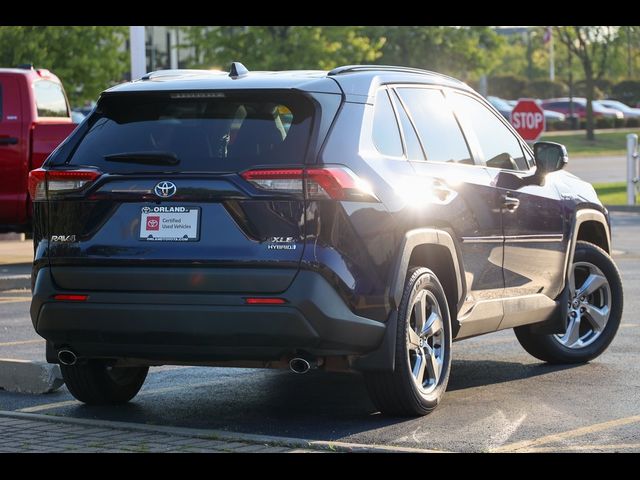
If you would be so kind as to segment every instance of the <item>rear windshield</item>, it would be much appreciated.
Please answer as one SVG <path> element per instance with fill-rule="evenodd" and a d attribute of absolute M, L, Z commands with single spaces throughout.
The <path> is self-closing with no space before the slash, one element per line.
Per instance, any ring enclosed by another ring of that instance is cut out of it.
<path fill-rule="evenodd" d="M 237 172 L 256 165 L 289 164 L 303 163 L 311 131 L 313 104 L 302 95 L 289 92 L 265 91 L 255 92 L 209 92 L 116 95 L 103 97 L 89 122 L 89 129 L 68 162 L 74 165 L 97 166 L 109 172 L 156 171 L 174 171 Z M 178 163 L 170 165 L 152 161 L 155 154 L 174 157 Z M 145 162 L 125 161 L 128 155 L 135 158 L 136 154 L 145 154 Z M 113 161 L 114 155 L 120 161 Z"/>

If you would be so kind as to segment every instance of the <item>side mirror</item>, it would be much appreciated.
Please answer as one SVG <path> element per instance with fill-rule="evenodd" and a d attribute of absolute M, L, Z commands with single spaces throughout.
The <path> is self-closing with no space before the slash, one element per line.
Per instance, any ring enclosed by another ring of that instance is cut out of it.
<path fill-rule="evenodd" d="M 557 171 L 562 169 L 568 162 L 568 156 L 567 151 L 564 145 L 558 143 L 542 141 L 543 142 L 536 142 L 533 147 L 535 159 L 537 167 L 537 174 L 539 175 Z"/>

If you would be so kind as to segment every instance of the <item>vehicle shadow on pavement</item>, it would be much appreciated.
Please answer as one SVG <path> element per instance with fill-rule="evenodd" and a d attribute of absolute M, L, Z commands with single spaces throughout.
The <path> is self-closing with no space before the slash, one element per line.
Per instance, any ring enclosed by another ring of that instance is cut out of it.
<path fill-rule="evenodd" d="M 526 364 L 514 362 L 497 361 L 489 360 L 454 360 L 452 363 L 452 368 L 447 391 L 455 391 L 474 387 L 490 385 L 534 377 L 573 368 L 584 366 L 583 364 L 573 364 L 553 365 L 546 363 Z"/>
<path fill-rule="evenodd" d="M 68 406 L 57 412 L 70 416 L 205 429 L 218 429 L 281 436 L 335 440 L 366 432 L 373 435 L 381 428 L 422 421 L 420 419 L 382 416 L 368 398 L 363 377 L 357 374 L 313 372 L 303 375 L 297 375 L 286 372 L 258 370 L 230 371 L 223 369 L 195 369 L 198 383 L 209 378 L 212 382 L 169 392 L 161 392 L 138 396 L 132 403 L 115 408 L 80 405 Z M 448 391 L 457 390 L 512 381 L 548 374 L 577 366 L 575 365 L 524 364 L 515 362 L 454 360 Z"/>

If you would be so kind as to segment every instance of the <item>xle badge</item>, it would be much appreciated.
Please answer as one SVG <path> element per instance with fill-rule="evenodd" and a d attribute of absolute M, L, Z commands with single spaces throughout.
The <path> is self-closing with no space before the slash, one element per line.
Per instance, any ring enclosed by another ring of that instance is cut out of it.
<path fill-rule="evenodd" d="M 267 248 L 270 250 L 295 250 L 296 248 L 295 241 L 295 237 L 271 237 L 267 240 L 268 242 Z"/>

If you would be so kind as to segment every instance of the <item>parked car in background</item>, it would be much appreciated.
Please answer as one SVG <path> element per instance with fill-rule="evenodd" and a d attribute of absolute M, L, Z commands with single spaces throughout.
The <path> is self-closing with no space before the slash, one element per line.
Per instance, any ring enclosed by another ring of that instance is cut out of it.
<path fill-rule="evenodd" d="M 330 71 L 251 72 L 236 62 L 230 72 L 182 71 L 147 73 L 141 80 L 114 87 L 102 93 L 97 107 L 45 164 L 29 175 L 35 210 L 32 325 L 46 341 L 46 359 L 59 364 L 69 392 L 87 404 L 119 404 L 135 397 L 152 365 L 189 365 L 284 368 L 303 374 L 310 369 L 362 372 L 374 405 L 388 415 L 424 415 L 435 409 L 446 390 L 452 363 L 452 341 L 512 328 L 524 349 L 538 359 L 557 364 L 585 363 L 599 356 L 614 338 L 622 317 L 623 297 L 620 277 L 612 258 L 608 213 L 590 184 L 563 170 L 568 158 L 563 145 L 540 141 L 530 148 L 498 111 L 463 82 L 427 71 L 393 66 L 342 66 Z M 489 343 L 494 370 L 506 359 Z M 549 381 L 563 382 L 559 369 Z"/>
<path fill-rule="evenodd" d="M 72 132 L 76 125 L 72 121 L 68 101 L 63 87 L 58 77 L 44 69 L 35 69 L 30 65 L 19 68 L 0 68 L 0 232 L 30 232 L 32 208 L 28 192 L 28 175 L 30 170 L 40 167 L 47 156 Z"/>
<path fill-rule="evenodd" d="M 640 118 L 640 108 L 633 108 L 619 101 L 610 99 L 608 100 L 598 100 L 597 103 L 607 108 L 613 109 L 622 112 L 625 118 Z"/>
<path fill-rule="evenodd" d="M 550 110 L 562 113 L 568 117 L 570 116 L 570 98 L 556 98 L 552 99 L 543 100 L 541 104 L 545 110 Z M 623 113 L 619 111 L 605 107 L 594 101 L 592 104 L 594 116 L 596 118 L 624 119 Z M 582 119 L 586 118 L 586 99 L 581 97 L 574 97 L 572 101 L 573 103 L 573 116 Z"/>
<path fill-rule="evenodd" d="M 493 96 L 487 96 L 486 98 L 489 103 L 504 116 L 508 120 L 510 120 L 511 113 L 515 105 L 511 105 L 505 100 L 499 97 Z"/>
<path fill-rule="evenodd" d="M 499 97 L 492 96 L 488 96 L 487 99 L 507 120 L 510 120 L 511 112 L 518 102 L 518 100 L 506 100 Z M 547 124 L 558 121 L 562 121 L 566 118 L 564 114 L 550 110 L 544 110 L 545 121 Z M 536 102 L 540 104 L 539 100 Z"/>
<path fill-rule="evenodd" d="M 78 124 L 82 122 L 86 116 L 86 115 L 81 112 L 74 109 L 74 110 L 71 111 L 71 117 L 74 124 Z"/>

